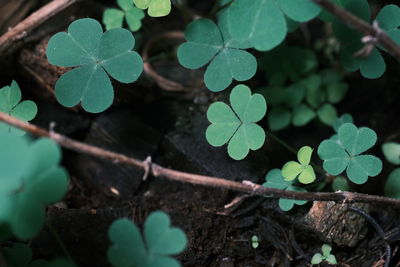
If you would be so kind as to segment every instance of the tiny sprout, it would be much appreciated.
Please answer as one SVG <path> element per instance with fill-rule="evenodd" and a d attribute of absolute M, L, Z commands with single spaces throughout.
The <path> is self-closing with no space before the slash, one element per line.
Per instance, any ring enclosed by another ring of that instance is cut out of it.
<path fill-rule="evenodd" d="M 254 249 L 258 248 L 259 244 L 259 240 L 257 236 L 255 235 L 254 234 L 251 238 L 251 242 L 252 246 Z"/>
<path fill-rule="evenodd" d="M 320 264 L 321 262 L 325 261 L 330 264 L 337 264 L 337 262 L 336 258 L 332 253 L 331 255 L 332 248 L 330 245 L 324 244 L 323 244 L 321 248 L 322 254 L 321 253 L 317 253 L 312 257 L 311 262 L 312 265 L 316 264 Z"/>

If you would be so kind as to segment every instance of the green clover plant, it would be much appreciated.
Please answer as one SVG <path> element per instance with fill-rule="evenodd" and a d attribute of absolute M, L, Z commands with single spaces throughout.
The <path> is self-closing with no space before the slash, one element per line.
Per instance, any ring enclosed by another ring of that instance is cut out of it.
<path fill-rule="evenodd" d="M 27 138 L 10 134 L 0 134 L 0 170 L 1 168 L 0 179 L 1 184 L 0 191 L 0 228 L 6 228 L 9 236 L 12 234 L 16 237 L 22 239 L 26 239 L 34 237 L 42 227 L 45 219 L 45 213 L 44 206 L 57 202 L 63 197 L 67 189 L 68 183 L 68 176 L 64 168 L 59 166 L 61 159 L 61 153 L 59 147 L 52 141 L 48 139 L 39 139 L 33 142 L 29 141 Z M 2 234 L 8 236 L 3 232 Z"/>
<path fill-rule="evenodd" d="M 335 35 L 340 41 L 342 45 L 340 54 L 342 63 L 345 69 L 349 71 L 355 71 L 360 70 L 360 73 L 366 78 L 372 79 L 379 78 L 386 71 L 386 64 L 379 50 L 375 47 L 370 51 L 372 52 L 357 57 L 355 55 L 364 45 L 361 41 L 362 37 L 361 33 L 349 28 L 341 22 L 335 19 L 331 19 L 333 22 L 333 28 Z M 398 19 L 400 15 L 400 8 L 395 5 L 388 5 L 381 9 L 376 18 L 377 25 L 391 37 L 396 43 L 400 44 L 400 20 Z M 338 3 L 344 8 L 351 12 L 358 17 L 366 21 L 370 21 L 371 13 L 369 5 L 367 0 L 345 0 Z"/>
<path fill-rule="evenodd" d="M 140 9 L 134 6 L 132 0 L 117 0 L 117 4 L 122 9 L 110 8 L 104 10 L 103 17 L 103 23 L 107 30 L 115 28 L 119 28 L 123 27 L 124 17 L 129 28 L 132 32 L 137 31 L 141 28 L 142 25 L 141 20 L 145 17 L 145 13 Z"/>
<path fill-rule="evenodd" d="M 36 116 L 37 112 L 37 106 L 33 101 L 27 100 L 21 102 L 21 91 L 16 81 L 12 81 L 11 86 L 6 86 L 0 89 L 0 111 L 5 113 L 16 118 L 26 122 L 32 120 Z M 9 132 L 19 135 L 23 135 L 25 132 L 21 130 L 14 127 L 8 125 L 0 121 L 0 133 Z"/>
<path fill-rule="evenodd" d="M 310 20 L 317 16 L 320 11 L 320 7 L 308 0 L 254 0 L 250 1 L 244 0 L 234 0 L 228 9 L 228 18 L 229 30 L 233 38 L 239 41 L 249 41 L 254 48 L 261 51 L 265 51 L 270 50 L 280 44 L 286 36 L 288 28 L 285 16 L 297 22 L 305 22 Z"/>
<path fill-rule="evenodd" d="M 387 142 L 382 145 L 382 151 L 387 161 L 395 165 L 400 165 L 400 144 L 395 142 Z"/>
<path fill-rule="evenodd" d="M 350 191 L 350 188 L 348 180 L 344 177 L 342 176 L 338 176 L 334 178 L 331 185 L 334 192 L 339 191 Z"/>
<path fill-rule="evenodd" d="M 400 168 L 395 168 L 389 175 L 385 183 L 384 190 L 384 196 L 400 199 Z M 400 165 L 400 145 L 399 143 L 391 142 L 387 142 L 382 145 L 382 150 L 386 160 L 392 164 L 396 165 Z"/>
<path fill-rule="evenodd" d="M 184 43 L 178 48 L 178 59 L 181 65 L 189 69 L 197 69 L 204 66 L 209 63 L 204 75 L 204 82 L 208 89 L 214 92 L 222 91 L 230 85 L 233 79 L 240 81 L 245 81 L 253 77 L 256 72 L 257 66 L 257 61 L 253 55 L 243 50 L 250 47 L 246 42 L 238 42 L 232 39 L 227 29 L 226 22 L 226 16 L 224 12 L 220 17 L 220 22 L 218 26 L 212 21 L 208 19 L 198 19 L 190 23 L 185 30 L 185 39 L 188 41 Z"/>
<path fill-rule="evenodd" d="M 254 235 L 251 237 L 251 244 L 254 249 L 258 248 L 259 246 L 259 240 L 258 236 Z"/>
<path fill-rule="evenodd" d="M 113 245 L 108 250 L 108 258 L 110 263 L 116 267 L 153 267 L 157 266 L 170 267 L 177 267 L 181 266 L 179 262 L 170 256 L 181 253 L 186 248 L 187 240 L 185 233 L 178 228 L 171 227 L 169 216 L 163 212 L 157 211 L 150 214 L 144 224 L 143 238 L 138 227 L 128 219 L 118 219 L 110 226 L 108 235 Z"/>
<path fill-rule="evenodd" d="M 154 17 L 160 17 L 168 15 L 171 11 L 171 0 L 133 0 L 134 3 L 138 8 L 143 9 L 147 9 L 148 13 L 149 16 Z"/>
<path fill-rule="evenodd" d="M 382 171 L 382 163 L 380 159 L 374 156 L 370 155 L 361 154 L 373 146 L 376 142 L 377 138 L 376 134 L 372 129 L 365 127 L 357 128 L 353 123 L 343 123 L 338 130 L 338 140 L 325 140 L 318 146 L 318 154 L 323 161 L 323 169 L 332 175 L 338 175 L 345 170 L 348 177 L 351 181 L 357 184 L 363 184 L 371 177 L 377 176 Z"/>
<path fill-rule="evenodd" d="M 118 81 L 124 83 L 130 83 L 136 81 L 140 75 L 143 69 L 143 62 L 139 54 L 133 51 L 135 40 L 131 32 L 125 29 L 112 29 L 103 33 L 101 26 L 96 20 L 90 19 L 80 19 L 73 22 L 69 27 L 67 32 L 58 33 L 51 38 L 48 44 L 47 51 L 47 57 L 50 63 L 54 65 L 66 67 L 76 67 L 60 77 L 55 86 L 56 99 L 64 106 L 72 107 L 81 102 L 82 106 L 86 111 L 94 113 L 102 112 L 112 104 L 114 96 L 113 86 L 108 76 L 109 75 Z"/>
<path fill-rule="evenodd" d="M 271 169 L 267 174 L 265 178 L 266 182 L 262 185 L 265 187 L 269 188 L 273 188 L 290 191 L 304 192 L 308 191 L 300 187 L 293 185 L 294 181 L 294 180 L 289 181 L 285 179 L 282 175 L 282 171 L 279 169 Z M 307 201 L 301 200 L 297 200 L 280 198 L 278 202 L 280 209 L 284 211 L 288 211 L 292 209 L 296 203 L 297 206 L 298 205 L 303 205 L 307 203 Z"/>
<path fill-rule="evenodd" d="M 298 81 L 315 71 L 318 65 L 318 61 L 315 53 L 311 50 L 296 46 L 290 46 L 283 44 L 278 47 L 264 54 L 260 60 L 259 65 L 261 69 L 265 71 L 268 82 L 270 86 L 275 86 L 277 87 L 284 86 L 288 80 L 293 83 Z"/>
<path fill-rule="evenodd" d="M 258 89 L 269 101 L 269 104 L 272 106 L 268 122 L 270 129 L 274 131 L 283 129 L 287 127 L 292 123 L 295 127 L 304 126 L 316 117 L 326 125 L 330 126 L 337 120 L 337 112 L 334 105 L 340 102 L 344 97 L 348 89 L 348 85 L 342 81 L 343 77 L 341 73 L 331 69 L 327 69 L 323 70 L 318 73 L 310 74 L 307 77 L 300 79 L 302 72 L 294 71 L 296 65 L 294 65 L 290 74 L 292 81 L 297 81 L 286 87 L 283 85 L 287 78 L 283 75 L 281 78 L 275 79 L 274 84 L 281 84 L 281 85 Z M 312 66 L 311 60 L 308 65 Z"/>
<path fill-rule="evenodd" d="M 39 259 L 37 260 L 33 260 L 33 256 L 32 249 L 28 245 L 20 243 L 16 243 L 11 247 L 5 247 L 0 250 L 4 255 L 5 259 L 9 266 L 16 267 L 75 267 L 76 265 L 68 260 L 60 258 L 54 259 L 50 261 Z"/>
<path fill-rule="evenodd" d="M 231 107 L 223 102 L 216 102 L 210 105 L 207 112 L 207 117 L 211 124 L 206 131 L 206 138 L 209 144 L 213 146 L 218 147 L 228 143 L 228 155 L 235 160 L 240 160 L 245 158 L 248 154 L 250 150 L 256 150 L 262 147 L 265 141 L 265 131 L 256 123 L 262 119 L 266 113 L 267 107 L 266 102 L 263 96 L 259 94 L 251 94 L 251 90 L 246 85 L 237 85 L 232 90 L 230 97 L 230 101 Z"/>
<path fill-rule="evenodd" d="M 336 258 L 332 253 L 331 255 L 332 248 L 330 245 L 324 244 L 323 244 L 321 248 L 322 253 L 323 254 L 319 253 L 314 254 L 311 260 L 311 264 L 313 265 L 315 264 L 319 264 L 324 261 L 325 261 L 330 264 L 337 264 L 337 262 Z"/>
<path fill-rule="evenodd" d="M 300 148 L 297 154 L 298 162 L 294 161 L 290 161 L 285 164 L 282 168 L 282 175 L 286 181 L 292 181 L 298 178 L 299 182 L 305 184 L 309 184 L 316 180 L 316 176 L 313 168 L 310 164 L 313 150 L 310 146 L 304 146 Z"/>

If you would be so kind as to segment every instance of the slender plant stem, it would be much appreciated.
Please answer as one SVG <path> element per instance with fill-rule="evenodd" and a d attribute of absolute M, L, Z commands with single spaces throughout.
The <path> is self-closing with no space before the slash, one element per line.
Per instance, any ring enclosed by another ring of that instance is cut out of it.
<path fill-rule="evenodd" d="M 272 139 L 284 147 L 289 151 L 294 154 L 297 155 L 297 150 L 295 149 L 287 143 L 275 135 L 273 134 L 269 131 L 265 130 L 267 134 L 267 136 L 271 137 Z"/>
<path fill-rule="evenodd" d="M 342 203 L 366 202 L 383 204 L 400 210 L 400 200 L 381 196 L 339 191 L 334 193 L 324 192 L 303 192 L 289 191 L 273 188 L 269 188 L 247 181 L 237 182 L 222 178 L 193 174 L 166 168 L 155 163 L 152 163 L 149 157 L 143 161 L 117 153 L 76 141 L 67 137 L 54 132 L 50 132 L 44 129 L 29 123 L 24 122 L 0 111 L 0 120 L 12 126 L 19 128 L 37 136 L 48 137 L 65 148 L 81 153 L 109 160 L 115 164 L 121 163 L 133 166 L 141 169 L 146 173 L 153 175 L 155 177 L 163 177 L 171 180 L 210 187 L 235 191 L 257 196 L 267 196 L 271 198 L 284 198 L 300 200 L 317 201 L 332 201 Z"/>
<path fill-rule="evenodd" d="M 311 0 L 315 3 L 319 5 L 326 10 L 350 27 L 355 29 L 365 34 L 376 38 L 378 43 L 388 51 L 396 60 L 400 62 L 400 46 L 395 43 L 383 30 L 378 27 L 375 27 L 361 19 L 344 9 L 334 4 L 329 0 Z"/>
<path fill-rule="evenodd" d="M 74 262 L 73 259 L 70 254 L 64 243 L 62 241 L 57 232 L 54 228 L 51 223 L 47 222 L 46 221 L 46 226 L 47 226 L 51 234 L 54 238 L 62 250 L 64 254 L 70 261 Z"/>
<path fill-rule="evenodd" d="M 284 147 L 289 151 L 294 154 L 297 155 L 297 150 L 295 149 L 283 140 L 278 137 L 270 132 L 271 131 L 266 131 L 267 135 L 269 136 L 278 143 Z M 311 164 L 314 169 L 321 174 L 326 175 L 326 173 L 319 165 L 312 161 L 311 160 Z"/>

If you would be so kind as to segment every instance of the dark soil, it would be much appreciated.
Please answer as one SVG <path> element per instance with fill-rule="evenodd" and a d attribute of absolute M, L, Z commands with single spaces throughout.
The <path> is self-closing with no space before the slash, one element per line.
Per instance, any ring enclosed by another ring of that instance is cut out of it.
<path fill-rule="evenodd" d="M 224 190 L 174 182 L 159 178 L 150 177 L 143 182 L 143 172 L 133 168 L 64 150 L 64 163 L 70 174 L 71 185 L 64 202 L 48 208 L 48 222 L 55 230 L 79 266 L 107 266 L 106 251 L 109 245 L 107 231 L 114 218 L 129 217 L 140 226 L 149 213 L 156 210 L 163 210 L 171 216 L 173 225 L 182 228 L 188 236 L 189 244 L 185 252 L 178 257 L 184 266 L 220 266 L 224 267 L 243 266 L 308 266 L 312 255 L 317 252 L 325 241 L 323 236 L 304 221 L 304 216 L 311 207 L 311 202 L 285 214 L 277 206 L 277 201 L 265 198 L 248 197 L 232 210 L 224 210 L 224 206 L 241 194 Z M 173 93 L 162 90 L 150 78 L 143 75 L 137 83 L 126 86 L 115 82 L 117 99 L 113 107 L 99 115 L 88 114 L 79 109 L 66 109 L 57 104 L 51 91 L 60 71 L 48 65 L 42 52 L 49 34 L 66 29 L 65 19 L 90 16 L 100 19 L 102 5 L 110 5 L 111 1 L 88 1 L 81 6 L 61 14 L 34 33 L 32 37 L 1 66 L 0 77 L 1 85 L 9 84 L 13 78 L 19 82 L 25 98 L 33 99 L 38 103 L 39 113 L 33 123 L 48 129 L 50 122 L 56 122 L 56 131 L 87 143 L 142 159 L 151 156 L 154 162 L 182 171 L 225 178 L 237 181 L 247 180 L 257 183 L 263 183 L 266 172 L 270 169 L 280 167 L 294 156 L 269 137 L 262 149 L 251 153 L 245 160 L 237 162 L 227 157 L 226 148 L 214 148 L 207 144 L 204 135 L 208 123 L 205 114 L 208 105 L 218 99 L 227 98 L 224 94 L 211 94 L 204 87 L 188 91 Z M 372 152 L 382 157 L 379 147 L 385 141 L 400 141 L 400 90 L 399 64 L 387 56 L 387 71 L 382 78 L 368 81 L 355 72 L 346 78 L 351 87 L 345 99 L 338 107 L 339 114 L 351 112 L 357 125 L 372 127 L 379 136 L 378 144 Z M 362 221 L 363 237 L 354 247 L 334 246 L 334 251 L 340 266 L 383 266 L 384 244 L 372 227 Z M 332 130 L 315 121 L 305 127 L 288 129 L 275 134 L 296 148 L 306 145 L 317 147 L 320 142 L 332 134 Z M 399 266 L 400 262 L 398 253 L 400 233 L 398 212 L 389 208 L 370 205 L 370 215 L 376 219 L 386 232 L 394 254 L 391 266 Z M 172 15 L 161 19 L 145 19 L 140 39 L 141 49 L 153 35 L 169 30 L 184 30 L 184 17 L 175 9 Z M 41 234 L 32 243 L 36 257 L 48 258 L 62 254 L 61 249 L 46 226 Z M 155 64 L 159 73 L 180 80 L 200 74 L 183 75 L 173 56 Z M 365 185 L 353 188 L 359 192 L 381 194 L 386 177 L 393 167 L 385 163 L 383 172 Z M 192 9 L 199 14 L 206 14 L 211 8 L 213 1 L 190 1 Z M 261 240 L 258 249 L 251 248 L 250 238 L 256 234 Z M 249 83 L 258 86 L 265 84 L 263 76 L 259 75 Z M 336 222 L 346 232 L 346 220 Z M 322 31 L 318 24 L 311 31 Z"/>

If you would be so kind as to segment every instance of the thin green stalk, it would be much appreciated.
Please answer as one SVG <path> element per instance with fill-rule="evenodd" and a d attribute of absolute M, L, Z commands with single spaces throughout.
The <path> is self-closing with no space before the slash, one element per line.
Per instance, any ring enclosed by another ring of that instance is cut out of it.
<path fill-rule="evenodd" d="M 297 150 L 295 149 L 287 143 L 275 135 L 270 132 L 266 130 L 267 135 L 269 136 L 275 141 L 284 147 L 289 151 L 296 155 L 297 155 Z M 323 174 L 325 175 L 326 173 L 319 165 L 312 161 L 310 163 L 312 166 L 318 173 Z"/>
<path fill-rule="evenodd" d="M 51 234 L 54 238 L 60 247 L 64 254 L 70 261 L 74 263 L 74 261 L 71 256 L 68 250 L 64 244 L 56 231 L 52 225 L 48 222 L 46 222 L 46 226 L 47 226 Z"/>

